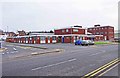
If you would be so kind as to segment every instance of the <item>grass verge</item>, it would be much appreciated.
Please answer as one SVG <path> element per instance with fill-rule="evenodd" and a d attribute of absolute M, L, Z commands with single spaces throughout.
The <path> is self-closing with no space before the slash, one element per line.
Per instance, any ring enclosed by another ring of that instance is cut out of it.
<path fill-rule="evenodd" d="M 96 45 L 108 44 L 112 44 L 112 42 L 104 42 L 100 41 L 102 42 L 98 41 L 100 42 L 95 42 Z"/>

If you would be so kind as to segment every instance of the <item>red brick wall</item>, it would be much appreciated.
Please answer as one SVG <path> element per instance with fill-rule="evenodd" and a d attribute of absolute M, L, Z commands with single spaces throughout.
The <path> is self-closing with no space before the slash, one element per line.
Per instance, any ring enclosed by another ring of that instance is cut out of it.
<path fill-rule="evenodd" d="M 54 30 L 55 33 L 53 34 L 58 35 L 71 34 L 85 34 L 85 29 L 72 28 L 68 28 L 64 29 L 60 29 Z M 78 32 L 75 32 L 72 30 L 77 29 L 78 29 Z M 65 31 L 68 29 L 68 32 Z M 62 32 L 63 31 L 65 32 Z"/>
<path fill-rule="evenodd" d="M 101 26 L 103 27 L 97 27 L 95 28 L 96 27 L 90 28 L 89 27 L 87 31 L 93 34 L 97 35 L 103 35 L 105 37 L 106 35 L 107 38 L 105 39 L 110 40 L 112 36 L 113 39 L 114 37 L 114 27 L 108 26 L 103 26 L 105 27 Z M 96 33 L 96 32 L 100 32 L 97 34 Z M 103 32 L 103 34 L 100 33 Z M 90 30 L 91 28 L 92 30 Z M 94 28 L 95 30 L 93 30 Z M 102 30 L 102 28 L 103 28 L 103 29 Z"/>
<path fill-rule="evenodd" d="M 71 38 L 67 36 L 65 36 L 64 39 L 64 43 L 71 43 Z"/>
<path fill-rule="evenodd" d="M 38 35 L 36 42 L 38 44 L 40 44 L 40 37 Z"/>

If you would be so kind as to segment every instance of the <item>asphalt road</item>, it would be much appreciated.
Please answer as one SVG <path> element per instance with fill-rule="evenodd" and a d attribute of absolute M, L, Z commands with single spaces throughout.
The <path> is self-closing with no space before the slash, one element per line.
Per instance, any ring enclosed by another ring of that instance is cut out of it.
<path fill-rule="evenodd" d="M 22 54 L 22 55 L 37 51 L 44 51 L 40 49 L 31 48 L 33 49 L 26 49 L 19 47 L 11 46 L 7 46 L 12 44 L 4 43 L 3 42 L 3 47 L 6 47 L 7 49 L 7 51 L 3 52 L 8 54 L 2 54 L 2 70 L 3 76 L 83 76 L 88 73 L 96 69 L 105 64 L 118 57 L 118 45 L 102 45 L 84 46 L 76 46 L 73 44 L 35 44 L 31 45 L 34 46 L 47 47 L 49 51 L 49 49 L 55 49 L 55 48 L 59 49 L 63 49 L 63 51 L 59 53 L 55 53 L 40 55 L 38 55 L 30 57 L 23 58 L 19 58 L 11 59 L 10 61 L 10 57 L 15 56 L 13 55 L 18 55 Z M 116 68 L 112 74 L 108 73 L 105 74 L 108 76 L 118 76 L 117 71 L 118 73 L 118 69 Z M 10 52 L 13 51 L 15 52 L 13 53 L 8 53 L 6 52 Z M 14 50 L 15 47 L 18 50 Z M 15 51 L 18 51 L 17 54 Z M 26 44 L 24 45 L 29 45 L 27 44 Z M 8 60 L 6 60 L 7 58 Z"/>

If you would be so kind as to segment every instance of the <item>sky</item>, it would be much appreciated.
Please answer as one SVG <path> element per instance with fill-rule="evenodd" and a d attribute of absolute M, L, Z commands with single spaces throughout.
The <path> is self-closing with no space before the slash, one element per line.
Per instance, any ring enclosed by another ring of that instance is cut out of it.
<path fill-rule="evenodd" d="M 111 25 L 109 26 L 114 26 L 116 31 L 118 28 L 118 1 L 120 0 L 1 0 L 0 5 L 0 29 L 4 30 L 5 31 L 12 31 L 16 32 L 17 30 L 34 31 L 47 31 L 56 29 L 60 28 L 71 27 L 69 26 L 79 25 L 84 27 L 82 28 L 92 27 L 96 24 L 100 24 L 102 26 Z"/>

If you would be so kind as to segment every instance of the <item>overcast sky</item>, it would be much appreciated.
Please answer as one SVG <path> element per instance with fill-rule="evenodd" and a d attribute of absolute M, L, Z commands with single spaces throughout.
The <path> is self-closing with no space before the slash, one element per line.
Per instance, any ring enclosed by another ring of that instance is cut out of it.
<path fill-rule="evenodd" d="M 113 26 L 115 27 L 115 31 L 118 27 L 118 1 L 120 0 L 19 0 L 21 1 L 13 0 L 3 0 L 0 5 L 1 10 L 0 15 L 0 20 L 2 24 L 0 26 L 1 26 L 0 29 L 7 30 L 7 25 L 9 31 L 14 31 L 14 32 L 18 30 L 32 31 L 53 30 L 53 29 L 67 27 L 75 25 L 81 25 L 84 27 L 91 27 L 95 25 L 96 24 L 101 24 L 102 26 L 109 25 Z"/>

